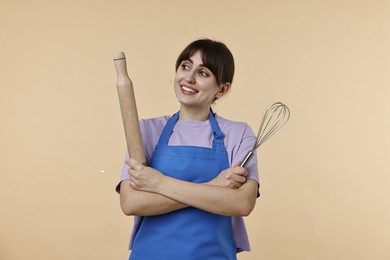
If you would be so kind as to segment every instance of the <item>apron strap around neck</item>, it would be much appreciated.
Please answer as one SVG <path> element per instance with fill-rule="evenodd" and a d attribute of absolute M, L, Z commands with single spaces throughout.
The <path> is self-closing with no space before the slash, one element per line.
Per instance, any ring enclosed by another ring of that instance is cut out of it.
<path fill-rule="evenodd" d="M 168 121 L 165 126 L 160 136 L 158 143 L 158 145 L 168 145 L 169 140 L 172 133 L 175 125 L 178 120 L 180 111 L 174 114 Z M 224 134 L 223 134 L 213 113 L 210 111 L 209 119 L 213 133 L 214 137 L 213 144 L 213 148 L 216 148 L 216 146 L 220 146 L 220 142 L 223 145 Z"/>

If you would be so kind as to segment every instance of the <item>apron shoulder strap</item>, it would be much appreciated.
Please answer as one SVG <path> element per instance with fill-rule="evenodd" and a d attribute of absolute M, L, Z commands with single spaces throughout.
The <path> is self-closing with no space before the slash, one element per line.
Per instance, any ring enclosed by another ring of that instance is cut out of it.
<path fill-rule="evenodd" d="M 222 150 L 220 151 L 226 150 L 224 143 L 224 139 L 225 135 L 224 134 L 221 130 L 217 121 L 213 113 L 210 110 L 210 121 L 214 136 L 213 143 L 213 149 L 216 150 Z"/>
<path fill-rule="evenodd" d="M 224 142 L 224 135 L 222 131 L 221 131 L 217 121 L 213 113 L 210 110 L 210 114 L 209 118 L 214 137 L 213 142 L 213 149 L 223 150 L 225 149 Z M 178 120 L 179 116 L 179 112 L 176 112 L 167 122 L 160 136 L 158 143 L 158 145 L 168 145 L 169 140 L 172 133 L 175 125 Z"/>
<path fill-rule="evenodd" d="M 168 120 L 160 136 L 158 143 L 158 145 L 167 145 L 169 141 L 169 139 L 173 131 L 175 125 L 177 121 L 179 116 L 179 112 L 177 112 Z"/>

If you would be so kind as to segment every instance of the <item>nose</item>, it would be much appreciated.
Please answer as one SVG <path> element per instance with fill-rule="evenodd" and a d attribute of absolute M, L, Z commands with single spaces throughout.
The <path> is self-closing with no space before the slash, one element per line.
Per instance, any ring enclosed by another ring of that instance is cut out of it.
<path fill-rule="evenodd" d="M 188 71 L 185 78 L 188 83 L 190 83 L 194 84 L 195 82 L 195 71 L 191 71 L 193 70 L 189 71 Z"/>

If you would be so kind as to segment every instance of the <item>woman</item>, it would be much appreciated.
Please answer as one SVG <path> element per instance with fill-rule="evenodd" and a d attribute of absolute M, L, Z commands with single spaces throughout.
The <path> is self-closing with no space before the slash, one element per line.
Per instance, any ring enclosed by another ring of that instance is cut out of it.
<path fill-rule="evenodd" d="M 248 124 L 227 120 L 212 112 L 211 105 L 218 99 L 227 94 L 231 87 L 234 71 L 234 60 L 230 51 L 223 43 L 201 38 L 189 44 L 178 57 L 176 64 L 176 75 L 174 85 L 174 90 L 181 109 L 172 116 L 167 116 L 140 121 L 148 167 L 128 157 L 122 171 L 121 181 L 116 188 L 120 195 L 120 204 L 125 215 L 135 215 L 134 227 L 130 244 L 131 254 L 129 259 L 135 260 L 156 259 L 236 259 L 237 252 L 250 250 L 244 222 L 242 217 L 250 214 L 254 207 L 258 192 L 259 182 L 256 157 L 251 161 L 247 168 L 240 167 L 239 164 L 256 139 Z"/>

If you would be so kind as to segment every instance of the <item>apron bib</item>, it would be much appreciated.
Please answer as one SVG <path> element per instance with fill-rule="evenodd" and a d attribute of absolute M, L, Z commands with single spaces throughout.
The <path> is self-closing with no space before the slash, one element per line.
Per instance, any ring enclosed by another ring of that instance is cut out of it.
<path fill-rule="evenodd" d="M 173 260 L 177 259 L 184 260 L 202 260 L 207 259 L 236 260 L 236 248 L 233 236 L 231 217 L 214 214 L 193 207 L 189 207 L 162 215 L 144 217 L 135 237 L 132 251 L 130 256 L 130 260 Z M 179 111 L 169 119 L 163 130 L 150 162 L 150 166 L 160 171 L 165 175 L 188 182 L 199 183 L 207 182 L 215 178 L 220 172 L 229 167 L 228 155 L 223 142 L 224 137 L 213 114 L 210 112 L 210 121 L 214 136 L 213 147 L 209 148 L 190 146 L 168 146 L 169 139 L 179 116 Z"/>

